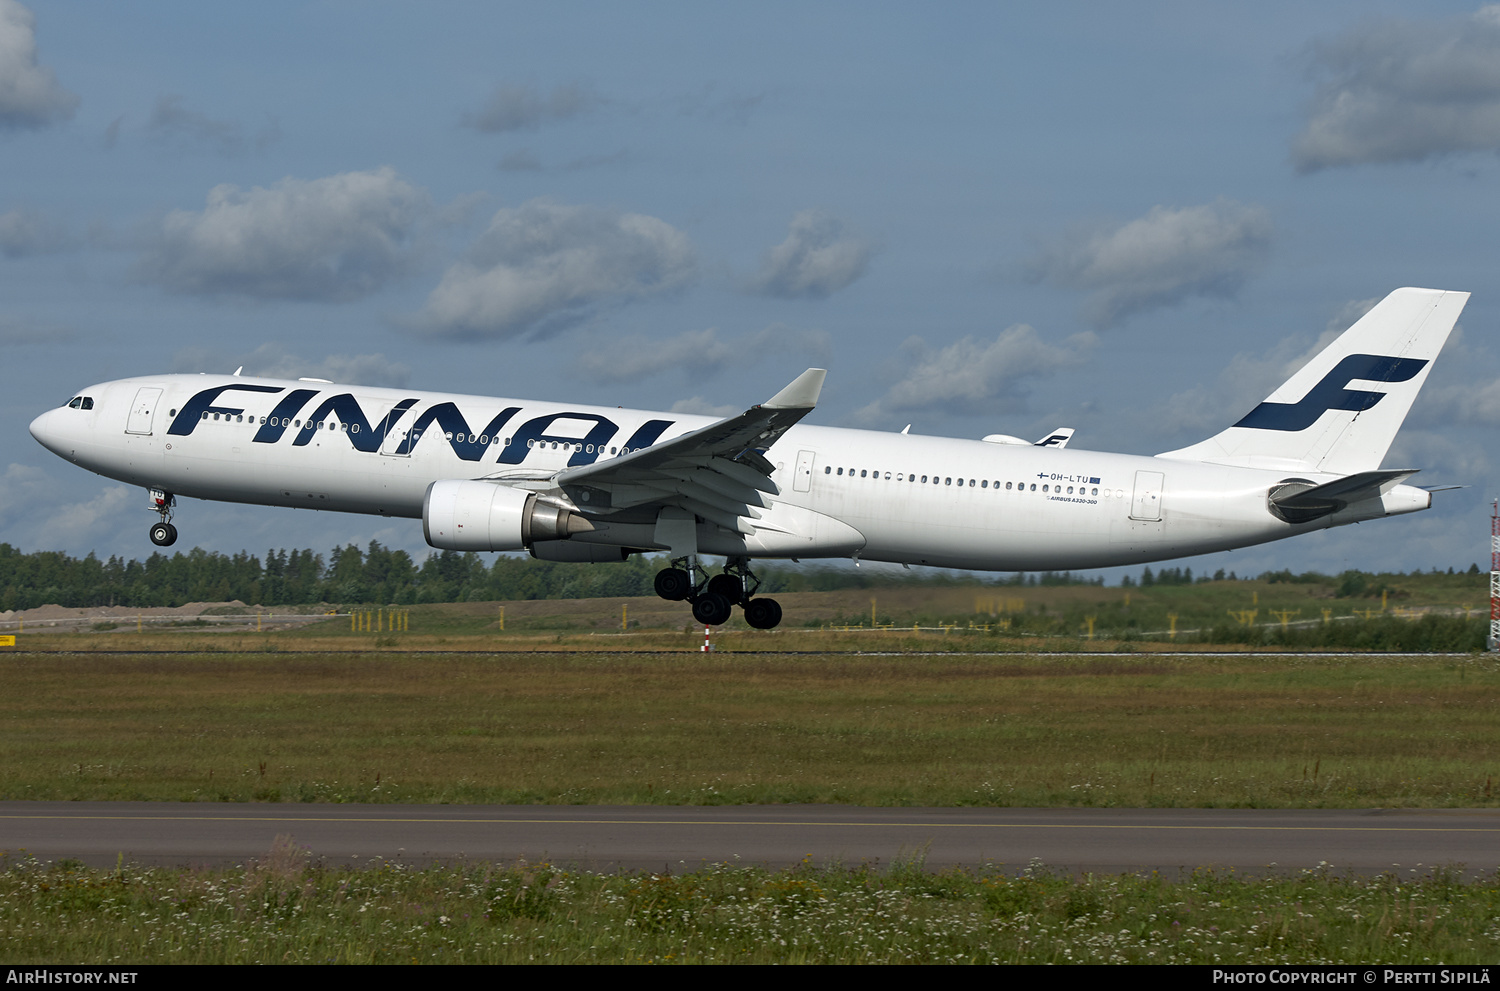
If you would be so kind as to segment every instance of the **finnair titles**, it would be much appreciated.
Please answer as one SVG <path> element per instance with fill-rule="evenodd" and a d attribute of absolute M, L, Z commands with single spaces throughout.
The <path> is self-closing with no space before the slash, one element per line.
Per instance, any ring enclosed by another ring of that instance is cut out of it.
<path fill-rule="evenodd" d="M 688 601 L 698 622 L 723 624 L 738 605 L 751 627 L 773 629 L 782 617 L 778 603 L 758 594 L 752 559 L 839 557 L 976 570 L 1069 570 L 1148 562 L 1248 546 L 1318 529 L 1427 509 L 1431 491 L 1404 483 L 1418 469 L 1380 466 L 1469 294 L 1410 288 L 1394 291 L 1242 419 L 1199 444 L 1150 457 L 1093 452 L 1067 446 L 1074 431 L 1062 427 L 1035 443 L 997 433 L 978 441 L 815 426 L 802 422 L 816 404 L 826 371 L 810 368 L 767 401 L 726 419 L 655 412 L 246 377 L 164 374 L 100 383 L 33 420 L 30 433 L 48 449 L 83 468 L 149 490 L 154 544 L 172 545 L 178 496 L 421 519 L 428 544 L 452 550 L 525 551 L 546 561 L 617 562 L 634 553 L 667 552 L 670 562 L 654 582 L 659 596 Z M 725 557 L 722 571 L 710 575 L 702 555 Z"/>

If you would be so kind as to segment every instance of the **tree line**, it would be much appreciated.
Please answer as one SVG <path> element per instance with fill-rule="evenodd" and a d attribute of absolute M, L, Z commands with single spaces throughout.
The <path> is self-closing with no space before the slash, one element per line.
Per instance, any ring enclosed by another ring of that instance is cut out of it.
<path fill-rule="evenodd" d="M 23 552 L 0 542 L 0 611 L 32 608 L 47 604 L 76 607 L 117 605 L 143 607 L 238 600 L 247 604 L 268 606 L 331 603 L 404 605 L 443 602 L 640 596 L 653 594 L 654 574 L 667 564 L 665 555 L 636 555 L 621 564 L 559 563 L 506 555 L 487 556 L 449 551 L 432 553 L 419 563 L 407 553 L 372 541 L 363 549 L 351 543 L 324 555 L 309 549 L 269 550 L 263 559 L 245 551 L 229 555 L 197 549 L 167 555 L 157 551 L 144 561 L 113 556 L 102 562 L 93 552 L 81 559 L 56 551 Z M 999 586 L 1103 585 L 1103 577 L 1057 572 L 986 576 L 937 572 L 786 566 L 757 562 L 762 593 L 829 590 L 904 585 L 970 585 L 978 582 Z M 1336 577 L 1310 573 L 1275 572 L 1261 577 L 1273 581 L 1333 583 L 1343 595 L 1378 594 L 1382 577 L 1352 571 Z M 1191 569 L 1164 569 L 1154 573 L 1147 567 L 1138 585 L 1194 584 Z M 1195 581 L 1236 579 L 1221 572 L 1200 576 Z M 1475 565 L 1465 577 L 1473 581 L 1486 581 Z M 1138 584 L 1127 576 L 1121 585 Z"/>

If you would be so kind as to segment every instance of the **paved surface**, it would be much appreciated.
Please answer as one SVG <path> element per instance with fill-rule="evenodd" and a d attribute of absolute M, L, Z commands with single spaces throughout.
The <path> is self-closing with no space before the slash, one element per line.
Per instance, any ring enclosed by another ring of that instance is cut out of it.
<path fill-rule="evenodd" d="M 543 860 L 601 870 L 684 870 L 723 861 L 780 866 L 802 861 L 885 864 L 921 856 L 928 868 L 995 863 L 1015 871 L 1038 859 L 1055 870 L 1109 872 L 1159 870 L 1171 873 L 1208 866 L 1254 872 L 1300 870 L 1326 862 L 1338 869 L 1369 873 L 1456 864 L 1472 875 L 1500 868 L 1500 810 L 1183 810 L 862 808 L 841 806 L 740 806 L 704 807 L 292 805 L 136 803 L 0 802 L 0 851 L 47 860 L 72 857 L 97 866 L 114 866 L 122 854 L 127 862 L 157 865 L 222 865 L 266 856 L 278 836 L 288 836 L 329 865 L 363 866 L 382 859 L 415 864 L 459 860 Z"/>

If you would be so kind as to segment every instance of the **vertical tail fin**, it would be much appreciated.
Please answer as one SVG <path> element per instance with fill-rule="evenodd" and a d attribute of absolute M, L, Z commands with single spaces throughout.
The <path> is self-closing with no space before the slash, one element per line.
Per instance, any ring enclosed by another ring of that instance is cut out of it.
<path fill-rule="evenodd" d="M 1405 287 L 1392 292 L 1247 415 L 1218 435 L 1192 446 L 1159 455 L 1168 458 L 1346 474 L 1378 469 L 1470 294 Z"/>

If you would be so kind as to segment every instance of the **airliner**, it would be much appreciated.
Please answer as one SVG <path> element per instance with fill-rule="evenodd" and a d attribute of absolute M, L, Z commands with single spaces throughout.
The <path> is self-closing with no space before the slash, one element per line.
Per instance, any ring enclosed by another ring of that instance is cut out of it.
<path fill-rule="evenodd" d="M 1036 443 L 1001 434 L 970 440 L 808 425 L 827 372 L 810 368 L 765 402 L 729 418 L 340 385 L 321 379 L 280 380 L 242 375 L 162 375 L 116 380 L 92 386 L 31 422 L 31 434 L 50 451 L 92 472 L 148 489 L 154 544 L 172 545 L 177 496 L 419 519 L 431 547 L 461 551 L 523 551 L 550 561 L 607 562 L 650 551 L 669 555 L 654 585 L 662 598 L 688 602 L 699 623 L 722 625 L 739 605 L 749 626 L 770 630 L 782 619 L 776 600 L 758 595 L 753 558 L 842 558 L 987 571 L 1071 570 L 1149 562 L 1249 546 L 1314 530 L 1428 509 L 1434 489 L 1404 484 L 1418 470 L 1380 465 L 1468 298 L 1468 293 L 1406 288 L 1391 293 L 1240 420 L 1201 443 L 1151 457 L 1095 452 L 1068 446 L 1073 430 L 1062 427 Z M 709 574 L 704 554 L 726 559 L 719 574 Z"/>

